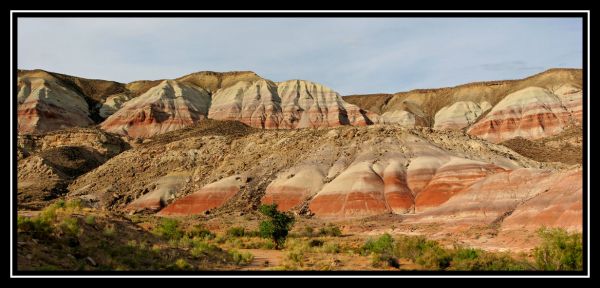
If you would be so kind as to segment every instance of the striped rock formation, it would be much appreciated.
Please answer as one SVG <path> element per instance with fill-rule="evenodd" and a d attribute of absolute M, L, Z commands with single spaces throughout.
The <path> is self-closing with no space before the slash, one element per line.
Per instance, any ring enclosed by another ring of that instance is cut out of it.
<path fill-rule="evenodd" d="M 265 128 L 267 129 L 278 128 L 281 121 L 281 109 L 280 105 L 281 101 L 277 92 L 277 86 L 272 81 L 262 79 L 254 82 L 242 81 L 227 88 L 219 90 L 213 95 L 208 117 L 212 119 L 223 120 L 234 120 L 239 121 L 253 127 Z"/>
<path fill-rule="evenodd" d="M 342 125 L 364 126 L 372 122 L 359 107 L 345 102 L 338 93 L 327 87 L 313 82 L 301 80 L 291 80 L 278 83 L 278 87 L 277 91 L 281 98 L 281 105 L 283 113 L 283 119 L 280 128 L 334 127 Z"/>
<path fill-rule="evenodd" d="M 175 198 L 176 194 L 183 185 L 189 178 L 189 174 L 171 174 L 160 178 L 156 181 L 150 184 L 147 189 L 150 191 L 131 203 L 125 208 L 128 210 L 146 210 L 157 211 L 166 206 L 167 202 Z"/>
<path fill-rule="evenodd" d="M 390 211 L 384 192 L 384 184 L 383 180 L 379 175 L 382 171 L 381 165 L 374 165 L 366 161 L 353 164 L 331 182 L 326 184 L 310 203 L 309 207 L 312 212 L 321 217 L 342 217 L 347 218 L 362 217 L 386 213 Z M 378 173 L 374 170 L 379 170 Z"/>
<path fill-rule="evenodd" d="M 205 186 L 199 190 L 185 197 L 178 199 L 159 212 L 158 215 L 163 216 L 198 215 L 210 209 L 221 206 L 237 193 L 246 182 L 246 177 L 241 175 L 234 175 Z"/>
<path fill-rule="evenodd" d="M 101 128 L 106 131 L 135 138 L 139 137 L 143 138 L 183 128 L 191 125 L 206 117 L 210 103 L 210 95 L 203 89 L 184 84 L 178 83 L 172 80 L 165 80 L 158 85 L 150 89 L 145 93 L 127 102 L 115 113 L 110 116 L 101 124 Z"/>
<path fill-rule="evenodd" d="M 548 189 L 555 181 L 555 175 L 551 171 L 529 168 L 519 168 L 519 169 L 503 171 L 483 177 L 465 186 L 446 202 L 438 206 L 427 210 L 417 217 L 412 219 L 412 221 L 420 222 L 459 221 L 481 221 L 489 223 L 500 217 L 505 213 L 514 209 L 518 205 L 524 201 Z"/>
<path fill-rule="evenodd" d="M 300 205 L 321 190 L 325 176 L 324 167 L 312 166 L 308 166 L 295 167 L 278 175 L 277 179 L 270 183 L 266 190 L 265 195 L 262 199 L 262 204 L 270 204 L 274 203 L 278 204 L 278 210 L 285 211 Z"/>
<path fill-rule="evenodd" d="M 81 127 L 93 125 L 94 123 L 89 117 L 88 105 L 83 97 L 74 91 L 63 86 L 58 82 L 51 79 L 32 77 L 25 77 L 17 79 L 19 88 L 17 102 L 18 100 L 18 134 L 42 133 L 65 128 L 81 126 Z"/>
<path fill-rule="evenodd" d="M 554 94 L 558 95 L 565 108 L 571 113 L 571 117 L 573 121 L 580 124 L 582 121 L 582 116 L 583 110 L 582 103 L 583 93 L 581 89 L 574 87 L 570 85 L 563 85 L 554 91 Z"/>
<path fill-rule="evenodd" d="M 372 123 L 364 111 L 354 105 L 349 104 L 343 101 L 340 95 L 325 86 L 308 81 L 296 80 L 287 81 L 276 84 L 268 80 L 262 79 L 254 82 L 242 81 L 230 87 L 218 91 L 214 94 L 208 117 L 212 119 L 223 120 L 237 120 L 253 127 L 269 129 L 278 128 L 299 128 L 332 127 L 343 125 L 365 126 Z"/>
<path fill-rule="evenodd" d="M 560 227 L 568 230 L 582 232 L 583 201 L 582 196 L 582 169 L 576 169 L 557 175 L 549 176 L 553 181 L 552 185 L 537 195 L 516 208 L 509 216 L 504 219 L 502 227 L 503 230 L 513 230 L 522 229 L 535 230 L 542 226 L 551 227 Z"/>
<path fill-rule="evenodd" d="M 432 175 L 426 186 L 420 189 L 416 193 L 415 204 L 417 212 L 422 212 L 428 208 L 440 206 L 454 196 L 462 191 L 466 187 L 480 179 L 492 174 L 503 171 L 504 169 L 492 164 L 462 158 L 452 157 L 451 160 L 440 166 L 435 170 L 435 174 L 426 173 L 427 176 Z M 436 165 L 440 162 L 434 162 Z"/>
<path fill-rule="evenodd" d="M 550 92 L 549 90 L 537 87 L 529 87 L 513 93 L 507 96 L 501 101 L 482 119 L 468 129 L 468 133 L 482 138 L 495 143 L 518 137 L 529 139 L 536 139 L 557 134 L 561 132 L 569 123 L 572 118 L 571 113 L 567 110 L 562 102 L 560 97 Z"/>
<path fill-rule="evenodd" d="M 469 126 L 475 122 L 480 115 L 490 109 L 491 109 L 491 105 L 489 102 L 485 101 L 480 104 L 475 103 L 471 101 L 460 101 L 448 106 L 444 107 L 437 112 L 435 116 L 434 128 L 441 129 L 448 129 L 459 130 Z"/>

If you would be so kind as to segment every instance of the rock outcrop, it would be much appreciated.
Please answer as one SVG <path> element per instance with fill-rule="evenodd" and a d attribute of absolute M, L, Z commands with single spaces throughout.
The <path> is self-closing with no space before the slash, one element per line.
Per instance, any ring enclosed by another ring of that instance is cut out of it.
<path fill-rule="evenodd" d="M 278 204 L 278 209 L 284 211 L 289 210 L 302 204 L 316 194 L 323 186 L 323 181 L 326 176 L 323 166 L 311 166 L 307 165 L 292 168 L 282 173 L 267 187 L 265 196 L 261 199 L 263 204 Z"/>
<path fill-rule="evenodd" d="M 42 133 L 72 127 L 83 127 L 92 125 L 94 122 L 90 119 L 89 114 L 88 105 L 83 97 L 76 92 L 62 85 L 57 81 L 50 79 L 30 77 L 19 78 L 18 107 L 17 115 L 18 117 L 18 132 L 21 134 Z"/>
<path fill-rule="evenodd" d="M 572 231 L 581 232 L 583 228 L 582 224 L 583 210 L 583 196 L 582 189 L 583 181 L 581 169 L 577 169 L 552 176 L 552 185 L 539 194 L 516 207 L 512 213 L 503 221 L 502 230 L 516 230 L 525 229 L 530 231 L 534 231 L 542 226 L 549 227 L 560 227 Z M 527 178 L 527 182 L 536 183 Z"/>
<path fill-rule="evenodd" d="M 189 173 L 175 173 L 160 177 L 157 181 L 153 182 L 145 188 L 148 192 L 134 201 L 125 208 L 128 210 L 132 210 L 136 211 L 147 210 L 156 212 L 165 207 L 169 200 L 173 200 L 183 185 L 189 178 Z"/>
<path fill-rule="evenodd" d="M 198 191 L 193 193 L 192 194 L 177 200 L 164 209 L 160 211 L 158 215 L 167 216 L 198 215 L 208 210 L 222 205 L 237 193 L 247 180 L 246 176 L 240 175 L 234 175 L 207 185 Z"/>
<path fill-rule="evenodd" d="M 183 128 L 191 125 L 206 117 L 210 103 L 210 96 L 204 89 L 181 84 L 171 80 L 165 80 L 160 84 L 150 89 L 145 93 L 125 103 L 120 109 L 105 120 L 100 127 L 106 131 L 135 138 L 144 138 L 163 133 Z"/>
<path fill-rule="evenodd" d="M 496 143 L 513 138 L 520 137 L 527 139 L 537 139 L 557 134 L 564 130 L 570 123 L 571 113 L 567 110 L 558 96 L 545 89 L 537 87 L 529 87 L 511 94 L 507 96 L 492 109 L 484 118 L 480 120 L 468 129 L 468 133 L 485 139 L 492 142 Z"/>
<path fill-rule="evenodd" d="M 241 81 L 227 88 L 219 90 L 213 95 L 213 101 L 208 115 L 210 119 L 225 120 L 236 120 L 253 127 L 269 129 L 278 128 L 290 129 L 297 128 L 336 127 L 342 125 L 364 126 L 372 123 L 366 112 L 356 106 L 344 102 L 338 93 L 322 85 L 307 81 L 299 80 L 293 80 L 282 82 L 276 84 L 268 80 L 261 79 L 253 82 Z"/>
<path fill-rule="evenodd" d="M 491 108 L 491 104 L 489 102 L 485 101 L 480 104 L 475 103 L 471 101 L 460 101 L 448 106 L 444 107 L 437 112 L 435 116 L 434 128 L 441 129 L 451 129 L 458 130 L 472 125 L 479 116 Z"/>

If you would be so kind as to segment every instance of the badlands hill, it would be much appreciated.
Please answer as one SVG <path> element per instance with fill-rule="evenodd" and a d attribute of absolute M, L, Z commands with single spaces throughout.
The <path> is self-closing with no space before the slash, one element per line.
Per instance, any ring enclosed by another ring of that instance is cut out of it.
<path fill-rule="evenodd" d="M 343 97 L 328 87 L 306 80 L 274 82 L 250 72 L 198 72 L 172 80 L 138 81 L 126 84 L 108 81 L 86 79 L 38 70 L 18 72 L 18 203 L 21 208 L 39 208 L 56 198 L 78 199 L 89 206 L 117 213 L 146 213 L 163 217 L 191 216 L 211 218 L 255 211 L 261 203 L 277 203 L 279 207 L 306 218 L 330 221 L 351 221 L 392 215 L 386 224 L 401 223 L 425 227 L 435 222 L 445 234 L 462 225 L 482 225 L 527 239 L 540 226 L 561 227 L 576 231 L 582 231 L 582 96 L 581 69 L 553 69 L 522 80 L 475 83 L 449 88 L 413 91 L 402 93 Z"/>
<path fill-rule="evenodd" d="M 76 179 L 67 187 L 69 199 L 80 199 L 89 206 L 101 209 L 168 216 L 228 217 L 229 213 L 250 213 L 262 203 L 278 203 L 281 210 L 288 210 L 307 218 L 340 221 L 388 215 L 398 216 L 389 225 L 396 223 L 419 225 L 442 224 L 444 232 L 463 225 L 495 225 L 500 233 L 516 233 L 526 238 L 532 235 L 541 226 L 558 227 L 581 232 L 582 200 L 582 171 L 580 165 L 536 162 L 505 147 L 455 131 L 438 131 L 428 128 L 407 128 L 382 124 L 363 127 L 342 126 L 328 129 L 261 130 L 233 121 L 202 120 L 196 125 L 157 136 L 112 158 L 102 165 Z"/>
<path fill-rule="evenodd" d="M 189 126 L 205 118 L 220 120 L 236 120 L 254 127 L 269 129 L 282 128 L 332 127 L 343 125 L 393 124 L 408 127 L 420 126 L 446 130 L 464 130 L 469 134 L 497 143 L 519 138 L 533 141 L 550 136 L 558 135 L 571 128 L 580 126 L 582 119 L 582 82 L 581 69 L 552 69 L 521 80 L 472 83 L 449 88 L 412 90 L 408 92 L 342 97 L 330 88 L 306 80 L 293 80 L 276 83 L 263 78 L 252 72 L 198 72 L 172 80 L 138 81 L 126 84 L 101 80 L 92 80 L 39 70 L 19 71 L 18 87 L 19 117 L 19 133 L 26 134 L 45 132 L 70 127 L 86 127 L 100 124 L 101 129 L 131 138 L 144 138 Z"/>

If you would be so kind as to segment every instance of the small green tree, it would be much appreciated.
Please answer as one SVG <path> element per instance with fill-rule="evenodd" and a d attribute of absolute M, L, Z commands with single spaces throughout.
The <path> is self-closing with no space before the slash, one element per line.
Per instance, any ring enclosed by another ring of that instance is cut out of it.
<path fill-rule="evenodd" d="M 582 235 L 578 233 L 569 234 L 566 230 L 558 228 L 541 228 L 538 232 L 542 240 L 541 245 L 537 247 L 534 251 L 537 267 L 542 270 L 583 270 L 583 254 Z"/>
<path fill-rule="evenodd" d="M 266 238 L 270 238 L 274 243 L 276 249 L 281 249 L 287 237 L 289 231 L 293 225 L 295 221 L 294 217 L 286 213 L 283 213 L 277 210 L 277 204 L 273 204 L 269 205 L 261 205 L 259 209 L 261 213 L 269 218 L 269 220 L 263 221 L 260 224 L 259 230 L 262 237 Z"/>

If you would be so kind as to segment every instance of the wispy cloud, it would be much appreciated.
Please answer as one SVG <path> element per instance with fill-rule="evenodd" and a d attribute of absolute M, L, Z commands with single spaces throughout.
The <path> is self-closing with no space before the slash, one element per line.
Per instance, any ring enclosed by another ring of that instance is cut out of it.
<path fill-rule="evenodd" d="M 553 67 L 581 67 L 581 22 L 576 19 L 532 19 L 472 18 L 468 19 L 366 18 L 259 18 L 255 19 L 229 18 L 160 19 L 156 18 L 115 19 L 107 18 L 32 18 L 19 20 L 18 43 L 19 67 L 27 69 L 36 68 L 93 78 L 109 79 L 124 82 L 142 79 L 174 78 L 194 71 L 207 70 L 221 71 L 250 70 L 275 81 L 291 79 L 305 79 L 320 82 L 344 94 L 390 92 L 419 88 L 457 85 L 465 82 L 523 77 Z"/>

